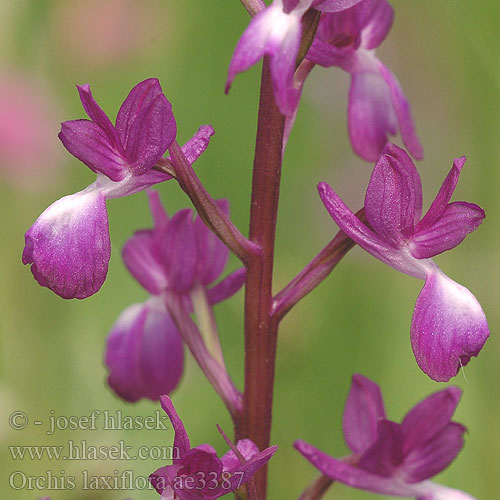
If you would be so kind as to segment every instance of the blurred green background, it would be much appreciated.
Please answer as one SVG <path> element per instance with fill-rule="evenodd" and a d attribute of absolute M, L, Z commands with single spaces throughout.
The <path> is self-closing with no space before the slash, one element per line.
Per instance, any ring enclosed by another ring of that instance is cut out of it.
<path fill-rule="evenodd" d="M 164 446 L 171 444 L 171 431 L 62 430 L 46 435 L 49 416 L 87 416 L 94 410 L 122 411 L 124 416 L 154 415 L 160 406 L 149 401 L 131 405 L 117 399 L 106 386 L 102 357 L 106 335 L 119 313 L 131 303 L 143 301 L 147 295 L 124 269 L 119 250 L 134 230 L 151 226 L 145 193 L 108 203 L 113 251 L 107 280 L 99 293 L 85 301 L 66 301 L 38 286 L 21 262 L 24 232 L 51 202 L 94 181 L 92 172 L 64 151 L 57 138 L 59 122 L 84 117 L 74 84 L 91 83 L 95 98 L 112 118 L 131 87 L 145 78 L 157 76 L 174 108 L 181 143 L 191 136 L 200 124 L 211 123 L 217 132 L 208 150 L 195 167 L 212 196 L 229 198 L 234 221 L 245 230 L 247 225 L 260 67 L 238 76 L 228 97 L 223 92 L 228 63 L 249 17 L 237 0 L 5 0 L 0 3 L 0 118 L 0 204 L 2 217 L 0 395 L 2 491 L 9 499 L 32 499 L 48 495 L 54 500 L 89 499 L 159 498 L 154 491 L 81 492 L 82 473 L 114 476 L 127 469 L 144 478 L 165 463 L 160 460 L 112 461 L 12 460 L 8 445 L 60 445 L 84 439 L 90 445 Z M 455 418 L 467 426 L 466 444 L 455 463 L 436 479 L 485 500 L 498 498 L 500 451 L 499 312 L 499 283 L 500 81 L 500 40 L 497 27 L 500 11 L 496 0 L 476 3 L 464 0 L 394 0 L 395 26 L 377 53 L 398 77 L 410 101 L 426 157 L 418 164 L 424 188 L 424 208 L 431 203 L 454 158 L 464 154 L 469 158 L 454 199 L 480 203 L 488 215 L 482 226 L 456 249 L 435 259 L 446 273 L 475 293 L 488 316 L 492 334 L 478 359 L 474 359 L 452 382 L 465 390 Z M 341 416 L 352 373 L 362 373 L 381 385 L 390 419 L 399 420 L 418 400 L 446 385 L 432 382 L 416 367 L 409 341 L 410 317 L 422 283 L 393 271 L 356 247 L 325 282 L 283 320 L 278 356 L 272 441 L 281 447 L 271 463 L 269 499 L 294 499 L 317 474 L 292 448 L 293 440 L 301 437 L 336 457 L 348 453 L 341 432 Z M 298 118 L 286 151 L 278 226 L 275 291 L 285 285 L 337 231 L 320 202 L 315 187 L 319 181 L 329 181 L 353 209 L 360 208 L 372 167 L 352 154 L 346 128 L 348 76 L 339 70 L 317 69 L 307 82 Z M 228 433 L 232 427 L 223 407 L 189 355 L 185 375 L 173 399 L 194 444 L 209 442 L 222 452 L 226 447 L 214 426 L 219 422 Z M 226 359 L 233 377 L 242 387 L 242 320 L 243 292 L 216 309 Z M 13 472 L 44 478 L 49 470 L 58 477 L 76 476 L 75 491 L 12 490 L 8 480 Z M 158 187 L 169 213 L 190 204 L 173 180 Z M 325 498 L 367 499 L 375 496 L 336 484 Z M 15 431 L 9 427 L 9 414 L 22 410 L 30 418 L 27 429 Z"/>

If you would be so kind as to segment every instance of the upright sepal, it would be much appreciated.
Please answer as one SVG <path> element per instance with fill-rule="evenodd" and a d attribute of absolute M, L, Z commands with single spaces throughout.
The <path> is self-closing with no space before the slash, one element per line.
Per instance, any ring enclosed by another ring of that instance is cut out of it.
<path fill-rule="evenodd" d="M 351 387 L 344 410 L 343 419 L 343 430 L 346 442 L 353 452 L 360 454 L 367 450 L 374 442 L 377 436 L 379 421 L 385 418 L 385 410 L 381 392 L 379 386 L 367 378 L 356 373 L 352 378 L 352 382 Z"/>

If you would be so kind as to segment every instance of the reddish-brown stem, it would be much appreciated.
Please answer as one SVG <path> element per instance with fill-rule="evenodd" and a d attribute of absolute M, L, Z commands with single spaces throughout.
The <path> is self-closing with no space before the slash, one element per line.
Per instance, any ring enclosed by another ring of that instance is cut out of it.
<path fill-rule="evenodd" d="M 252 254 L 247 266 L 245 294 L 245 385 L 242 418 L 236 427 L 237 438 L 246 437 L 254 441 L 260 449 L 268 448 L 270 439 L 277 329 L 278 322 L 272 320 L 272 282 L 275 236 L 281 169 L 284 120 L 275 103 L 270 72 L 269 58 L 265 57 L 263 65 L 256 145 L 254 164 L 250 218 L 250 241 L 258 245 L 262 251 L 261 255 Z M 256 486 L 262 500 L 266 499 L 266 485 L 267 471 L 264 467 L 256 474 Z"/>
<path fill-rule="evenodd" d="M 331 479 L 321 474 L 311 485 L 307 487 L 298 499 L 299 500 L 320 500 L 325 494 L 328 490 L 331 485 L 334 481 Z"/>

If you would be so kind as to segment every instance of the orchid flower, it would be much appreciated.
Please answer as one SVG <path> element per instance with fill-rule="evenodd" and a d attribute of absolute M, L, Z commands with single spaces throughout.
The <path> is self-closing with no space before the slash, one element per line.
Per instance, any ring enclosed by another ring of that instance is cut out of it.
<path fill-rule="evenodd" d="M 107 344 L 105 362 L 110 371 L 108 383 L 118 395 L 129 401 L 136 401 L 142 397 L 157 400 L 163 394 L 169 394 L 178 384 L 182 375 L 184 358 L 182 338 L 166 306 L 166 295 L 173 293 L 181 294 L 191 310 L 200 293 L 206 299 L 208 307 L 224 300 L 236 293 L 243 284 L 245 274 L 243 268 L 233 272 L 214 286 L 210 286 L 221 275 L 228 258 L 228 251 L 224 244 L 206 227 L 199 217 L 193 221 L 191 209 L 182 210 L 169 219 L 155 190 L 147 190 L 154 223 L 153 229 L 139 231 L 125 243 L 122 254 L 126 267 L 137 280 L 151 295 L 143 304 L 135 304 L 127 308 L 120 316 L 111 330 Z M 217 203 L 227 215 L 229 207 L 227 201 L 221 200 Z"/>
<path fill-rule="evenodd" d="M 92 96 L 89 85 L 77 86 L 81 101 L 90 120 L 76 120 L 63 123 L 59 137 L 66 149 L 97 174 L 97 180 L 82 191 L 62 198 L 48 207 L 25 234 L 23 264 L 31 264 L 31 271 L 40 285 L 47 287 L 63 298 L 85 298 L 99 291 L 106 277 L 110 255 L 110 244 L 106 200 L 124 197 L 171 178 L 169 174 L 152 169 L 176 138 L 176 125 L 170 104 L 164 95 L 157 79 L 148 79 L 135 86 L 121 106 L 114 126 Z M 213 132 L 210 127 L 201 127 L 197 134 L 185 145 L 185 153 L 193 161 L 204 151 Z"/>
<path fill-rule="evenodd" d="M 232 82 L 238 73 L 245 71 L 255 64 L 265 55 L 269 55 L 271 59 L 271 69 L 275 98 L 280 111 L 285 115 L 292 115 L 296 109 L 300 95 L 294 87 L 293 81 L 302 33 L 301 20 L 306 11 L 311 7 L 324 12 L 334 12 L 346 9 L 358 3 L 363 0 L 274 0 L 272 4 L 254 17 L 238 42 L 228 69 L 228 76 L 226 84 L 226 94 L 229 90 Z"/>
<path fill-rule="evenodd" d="M 204 444 L 191 448 L 190 441 L 184 426 L 168 396 L 160 397 L 162 407 L 169 417 L 175 434 L 173 446 L 174 454 L 173 464 L 159 468 L 150 477 L 151 483 L 164 500 L 192 500 L 215 499 L 238 489 L 250 480 L 257 470 L 264 466 L 275 453 L 277 446 L 272 446 L 260 452 L 254 443 L 248 439 L 240 440 L 233 448 L 220 458 L 212 446 L 208 444 Z"/>
<path fill-rule="evenodd" d="M 327 67 L 335 66 L 343 69 L 351 75 L 351 83 L 348 106 L 348 125 L 350 138 L 354 151 L 367 161 L 376 161 L 387 142 L 388 134 L 396 134 L 398 130 L 407 149 L 417 160 L 422 158 L 422 147 L 415 131 L 409 105 L 396 78 L 391 72 L 375 55 L 375 50 L 385 39 L 391 27 L 393 19 L 393 9 L 386 0 L 365 0 L 347 10 L 323 15 L 320 21 L 315 39 L 306 56 L 308 61 Z"/>
<path fill-rule="evenodd" d="M 384 495 L 412 498 L 419 500 L 475 500 L 470 495 L 432 482 L 428 480 L 443 470 L 452 462 L 463 447 L 465 427 L 451 420 L 461 395 L 460 388 L 450 387 L 431 395 L 413 407 L 399 424 L 386 419 L 383 401 L 379 386 L 361 375 L 354 375 L 343 415 L 343 429 L 346 442 L 353 455 L 344 459 L 336 459 L 300 439 L 294 443 L 295 448 L 325 476 L 353 487 Z"/>
<path fill-rule="evenodd" d="M 460 367 L 465 366 L 472 356 L 477 356 L 489 335 L 488 325 L 482 308 L 472 293 L 446 276 L 430 258 L 457 246 L 467 235 L 478 227 L 485 216 L 484 211 L 477 205 L 464 202 L 449 203 L 465 161 L 465 156 L 455 160 L 451 170 L 425 216 L 420 221 L 422 206 L 422 189 L 419 175 L 411 159 L 405 151 L 389 143 L 375 166 L 365 197 L 365 212 L 369 227 L 362 223 L 326 183 L 320 183 L 318 187 L 321 198 L 332 218 L 345 233 L 363 248 L 381 261 L 406 274 L 425 280 L 425 285 L 417 300 L 411 325 L 411 341 L 416 360 L 421 369 L 435 381 L 447 381 L 456 375 Z"/>

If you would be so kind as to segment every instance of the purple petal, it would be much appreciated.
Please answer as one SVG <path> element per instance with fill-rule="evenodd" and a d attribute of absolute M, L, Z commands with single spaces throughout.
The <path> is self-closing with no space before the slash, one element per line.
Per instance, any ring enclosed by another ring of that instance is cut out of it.
<path fill-rule="evenodd" d="M 365 0 L 316 0 L 312 3 L 312 7 L 320 11 L 325 12 L 336 12 L 344 10 L 352 7 L 360 2 Z"/>
<path fill-rule="evenodd" d="M 214 499 L 240 488 L 244 484 L 248 482 L 256 472 L 268 462 L 276 451 L 278 447 L 276 446 L 272 446 L 254 455 L 243 465 L 239 466 L 238 470 L 234 471 L 233 476 L 228 479 L 212 492 L 208 498 Z M 228 486 L 227 482 L 231 483 Z"/>
<path fill-rule="evenodd" d="M 150 293 L 158 295 L 167 288 L 168 283 L 165 270 L 160 261 L 159 254 L 153 231 L 151 230 L 145 230 L 134 233 L 136 234 L 128 239 L 122 250 L 122 257 L 127 268 L 137 281 Z"/>
<path fill-rule="evenodd" d="M 294 80 L 295 66 L 299 49 L 301 37 L 301 21 L 299 16 L 288 16 L 292 18 L 288 23 L 286 32 L 280 42 L 280 46 L 276 48 L 272 47 L 268 50 L 273 56 L 271 62 L 271 72 L 276 102 L 282 114 L 289 116 L 293 115 L 297 108 L 300 97 L 300 92 L 294 86 Z"/>
<path fill-rule="evenodd" d="M 172 425 L 175 434 L 173 446 L 177 450 L 179 458 L 182 458 L 186 452 L 187 453 L 190 448 L 190 444 L 188 436 L 184 426 L 176 411 L 171 399 L 167 395 L 160 397 L 161 406 L 167 414 Z"/>
<path fill-rule="evenodd" d="M 363 248 L 378 259 L 392 267 L 404 273 L 420 278 L 425 278 L 426 272 L 424 266 L 417 259 L 409 258 L 407 254 L 395 248 L 382 239 L 358 219 L 354 213 L 348 208 L 328 184 L 321 182 L 318 186 L 319 193 L 322 200 L 331 216 L 344 233 L 351 238 Z"/>
<path fill-rule="evenodd" d="M 211 125 L 202 125 L 194 135 L 181 148 L 187 160 L 192 164 L 196 161 L 199 157 L 207 148 L 209 144 L 211 137 L 216 133 Z"/>
<path fill-rule="evenodd" d="M 405 457 L 404 464 L 402 471 L 406 482 L 411 483 L 420 482 L 437 474 L 443 470 L 453 461 L 464 445 L 463 435 L 466 430 L 462 425 L 455 423 L 449 423 L 439 434 L 429 441 L 413 450 Z"/>
<path fill-rule="evenodd" d="M 404 454 L 406 455 L 416 448 L 435 438 L 437 434 L 449 424 L 461 396 L 461 390 L 456 387 L 450 387 L 433 394 L 423 400 L 413 407 L 404 418 L 402 425 L 403 438 L 404 442 L 403 449 Z"/>
<path fill-rule="evenodd" d="M 423 149 L 415 129 L 409 103 L 404 94 L 395 76 L 381 62 L 377 60 L 378 70 L 387 85 L 389 89 L 392 106 L 396 115 L 402 140 L 406 148 L 413 157 L 418 160 L 422 159 L 423 155 Z"/>
<path fill-rule="evenodd" d="M 212 283 L 219 277 L 227 263 L 229 256 L 229 250 L 221 241 L 205 224 L 201 218 L 197 216 L 194 222 L 194 227 L 198 257 L 198 271 L 197 275 L 200 282 L 204 285 L 208 285 Z M 229 204 L 228 200 L 223 199 L 216 202 L 219 208 L 225 215 L 229 215 Z"/>
<path fill-rule="evenodd" d="M 329 43 L 322 40 L 317 36 L 316 36 L 307 54 L 307 60 L 311 61 L 312 63 L 320 65 L 324 67 L 342 66 L 346 58 L 346 54 L 343 50 L 329 44 Z"/>
<path fill-rule="evenodd" d="M 348 102 L 348 125 L 350 139 L 355 153 L 370 162 L 376 161 L 383 150 L 388 140 L 388 134 L 394 135 L 397 130 L 396 118 L 392 104 L 389 89 L 385 81 L 378 74 L 371 72 L 352 73 Z"/>
<path fill-rule="evenodd" d="M 222 462 L 218 457 L 214 448 L 208 444 L 204 444 L 196 447 L 186 452 L 182 457 L 179 463 L 183 466 L 179 471 L 179 479 L 184 475 L 194 479 L 194 483 L 187 481 L 180 485 L 180 489 L 176 484 L 175 490 L 189 491 L 194 489 L 203 496 L 211 496 L 214 489 L 214 484 L 208 479 L 220 478 L 223 468 Z"/>
<path fill-rule="evenodd" d="M 236 447 L 246 461 L 250 460 L 251 458 L 259 453 L 259 449 L 255 443 L 249 439 L 243 439 L 237 442 Z M 241 465 L 240 461 L 233 450 L 230 450 L 221 457 L 221 461 L 223 465 L 223 470 L 229 472 L 233 474 L 240 469 Z"/>
<path fill-rule="evenodd" d="M 293 114 L 298 100 L 298 94 L 293 87 L 293 77 L 301 36 L 301 13 L 294 11 L 285 14 L 280 4 L 276 3 L 271 5 L 254 17 L 238 42 L 229 66 L 226 88 L 227 93 L 235 76 L 251 67 L 266 54 L 272 57 L 271 70 L 276 100 L 283 114 Z"/>
<path fill-rule="evenodd" d="M 158 191 L 152 189 L 148 189 L 147 192 L 150 210 L 153 218 L 154 231 L 161 234 L 165 228 L 167 224 L 169 219 L 167 214 L 160 200 Z"/>
<path fill-rule="evenodd" d="M 143 110 L 149 108 L 157 96 L 162 95 L 162 90 L 157 78 L 150 78 L 139 83 L 133 88 L 119 109 L 116 120 L 116 129 L 123 147 L 127 150 L 127 146 L 133 124 Z"/>
<path fill-rule="evenodd" d="M 408 497 L 417 496 L 419 492 L 418 485 L 407 485 L 397 479 L 383 477 L 376 475 L 356 466 L 348 464 L 327 455 L 318 449 L 307 443 L 299 440 L 294 443 L 294 447 L 323 474 L 331 479 L 341 482 L 349 486 L 381 494 Z"/>
<path fill-rule="evenodd" d="M 189 209 L 185 209 L 176 213 L 170 220 L 168 224 L 165 237 L 162 242 L 161 252 L 168 279 L 169 286 L 180 292 L 185 292 L 192 288 L 196 277 L 198 262 L 198 256 L 196 245 L 194 226 L 192 219 L 192 211 Z"/>
<path fill-rule="evenodd" d="M 358 463 L 359 467 L 378 476 L 387 477 L 393 476 L 403 460 L 403 454 L 402 450 L 403 444 L 401 429 L 400 425 L 394 422 L 387 420 L 380 420 L 378 427 L 378 435 L 376 440 L 369 449 L 364 452 Z"/>
<path fill-rule="evenodd" d="M 437 270 L 429 275 L 416 303 L 411 326 L 411 341 L 416 360 L 420 368 L 432 379 L 438 381 L 447 381 L 456 375 L 460 367 L 466 365 L 469 361 L 471 356 L 477 356 L 489 335 L 488 325 L 483 311 L 477 299 L 464 287 L 456 283 Z"/>
<path fill-rule="evenodd" d="M 128 173 L 124 160 L 116 148 L 110 141 L 104 130 L 95 123 L 87 120 L 74 120 L 65 122 L 61 124 L 61 130 L 58 136 L 66 149 L 95 172 L 101 172 L 114 181 L 121 181 Z"/>
<path fill-rule="evenodd" d="M 429 258 L 455 247 L 463 241 L 466 235 L 475 230 L 482 222 L 485 216 L 484 210 L 477 205 L 464 202 L 455 202 L 448 205 L 438 219 L 430 226 L 423 230 L 418 232 L 413 236 L 410 250 L 413 256 L 420 259 Z"/>
<path fill-rule="evenodd" d="M 377 47 L 383 42 L 390 30 L 394 19 L 394 11 L 390 4 L 385 0 L 368 0 L 359 5 L 369 11 L 365 15 L 365 21 L 361 36 L 362 36 L 362 46 L 367 49 L 373 49 Z"/>
<path fill-rule="evenodd" d="M 224 92 L 228 93 L 235 76 L 239 73 L 245 71 L 255 64 L 266 52 L 268 42 L 271 36 L 277 19 L 282 18 L 284 26 L 288 20 L 288 15 L 283 13 L 281 7 L 275 5 L 271 5 L 261 12 L 254 16 L 238 42 L 228 68 L 228 75 Z M 279 46 L 279 41 L 274 44 Z"/>
<path fill-rule="evenodd" d="M 219 303 L 234 295 L 241 288 L 245 281 L 246 272 L 244 268 L 241 268 L 234 271 L 220 281 L 220 282 L 208 289 L 208 302 L 212 305 Z"/>
<path fill-rule="evenodd" d="M 384 149 L 384 153 L 379 159 L 376 164 L 367 189 L 365 200 L 365 208 L 367 220 L 374 231 L 386 241 L 390 242 L 395 246 L 403 246 L 408 239 L 413 235 L 415 226 L 420 219 L 422 203 L 422 190 L 420 177 L 411 159 L 404 150 L 390 144 Z"/>
<path fill-rule="evenodd" d="M 161 301 L 155 299 L 142 304 L 136 304 L 126 309 L 120 316 L 113 327 L 107 342 L 105 361 L 110 373 L 107 382 L 118 395 L 128 401 L 134 402 L 142 398 L 158 400 L 161 395 L 170 393 L 178 384 L 182 375 L 184 357 L 182 340 L 173 322 Z"/>
<path fill-rule="evenodd" d="M 136 175 L 142 174 L 154 166 L 175 139 L 176 135 L 176 124 L 172 113 L 172 109 L 171 105 L 164 95 L 160 93 L 148 106 L 143 108 L 137 116 L 131 125 L 126 150 L 126 154 L 129 161 L 130 170 Z"/>
<path fill-rule="evenodd" d="M 362 454 L 373 444 L 377 437 L 378 424 L 380 420 L 385 418 L 385 413 L 383 399 L 379 386 L 369 379 L 356 373 L 352 378 L 351 388 L 345 405 L 343 417 L 343 431 L 346 442 L 351 450 L 358 454 Z"/>
<path fill-rule="evenodd" d="M 431 227 L 441 216 L 445 210 L 454 192 L 458 182 L 461 171 L 467 158 L 463 155 L 462 157 L 455 159 L 451 169 L 444 181 L 436 197 L 432 203 L 428 211 L 417 226 L 417 231 L 423 231 Z"/>
<path fill-rule="evenodd" d="M 40 285 L 47 287 L 63 298 L 85 298 L 97 292 L 105 281 L 110 257 L 110 244 L 108 222 L 104 195 L 93 184 L 83 191 L 72 195 L 66 196 L 55 202 L 44 211 L 25 235 L 25 246 L 22 259 L 24 264 L 32 264 L 31 271 Z"/>
<path fill-rule="evenodd" d="M 175 464 L 172 465 L 165 466 L 158 469 L 149 476 L 149 480 L 152 485 L 158 493 L 158 494 L 162 495 L 163 492 L 169 488 L 173 494 L 173 490 L 171 486 L 175 482 L 178 472 L 183 466 Z"/>
<path fill-rule="evenodd" d="M 111 145 L 117 150 L 120 155 L 123 155 L 124 150 L 116 132 L 116 131 L 108 117 L 96 102 L 92 95 L 89 84 L 85 84 L 77 87 L 82 104 L 89 118 L 100 127 L 107 137 Z"/>

